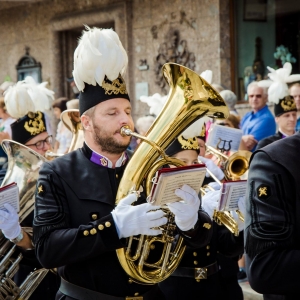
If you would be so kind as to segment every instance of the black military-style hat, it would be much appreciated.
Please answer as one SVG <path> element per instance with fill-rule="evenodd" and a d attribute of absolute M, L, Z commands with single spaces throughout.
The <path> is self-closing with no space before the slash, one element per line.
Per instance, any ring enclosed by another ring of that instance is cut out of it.
<path fill-rule="evenodd" d="M 169 147 L 165 151 L 167 155 L 172 156 L 178 153 L 179 152 L 186 150 L 195 150 L 199 155 L 200 150 L 196 136 L 191 138 L 186 139 L 181 135 L 173 141 Z"/>
<path fill-rule="evenodd" d="M 296 105 L 295 101 L 292 96 L 288 95 L 282 99 L 279 100 L 279 103 L 274 105 L 274 113 L 276 117 L 278 117 L 283 114 L 289 112 L 293 111 L 297 111 Z"/>
<path fill-rule="evenodd" d="M 110 81 L 105 75 L 105 77 L 101 86 L 97 84 L 95 86 L 86 84 L 84 90 L 80 92 L 79 100 L 80 114 L 81 115 L 86 111 L 92 107 L 104 101 L 115 98 L 124 98 L 130 101 L 125 82 L 122 76 L 120 74 L 119 77 L 112 81 Z"/>
<path fill-rule="evenodd" d="M 24 144 L 34 137 L 39 134 L 47 131 L 45 117 L 43 113 L 39 111 L 35 113 L 31 112 L 28 113 L 28 114 L 11 124 L 12 135 L 12 139 L 22 144 Z"/>
<path fill-rule="evenodd" d="M 116 32 L 111 29 L 90 28 L 86 25 L 74 54 L 74 66 L 73 75 L 75 83 L 80 92 L 79 101 L 80 116 L 89 109 L 102 102 L 115 98 L 123 98 L 130 101 L 125 82 L 122 76 L 125 72 L 128 62 L 127 54 Z"/>

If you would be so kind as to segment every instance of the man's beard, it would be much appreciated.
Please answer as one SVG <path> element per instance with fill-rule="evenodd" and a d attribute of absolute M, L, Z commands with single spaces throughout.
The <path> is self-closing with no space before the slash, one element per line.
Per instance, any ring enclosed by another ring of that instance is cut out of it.
<path fill-rule="evenodd" d="M 126 150 L 130 143 L 131 137 L 129 141 L 123 144 L 114 140 L 113 136 L 109 136 L 106 132 L 96 125 L 94 125 L 94 142 L 101 146 L 102 150 L 102 151 L 107 152 L 113 154 L 120 154 L 124 152 Z"/>

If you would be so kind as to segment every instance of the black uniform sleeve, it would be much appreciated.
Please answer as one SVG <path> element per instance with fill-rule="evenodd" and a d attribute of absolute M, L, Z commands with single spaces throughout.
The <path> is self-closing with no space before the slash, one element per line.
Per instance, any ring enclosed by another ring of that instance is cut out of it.
<path fill-rule="evenodd" d="M 178 230 L 180 234 L 184 239 L 186 244 L 191 247 L 196 248 L 200 248 L 206 245 L 210 242 L 213 230 L 212 229 L 212 222 L 210 218 L 206 212 L 204 210 L 200 209 L 198 212 L 198 220 L 195 226 L 195 229 L 191 232 L 187 232 L 181 231 L 178 227 Z"/>
<path fill-rule="evenodd" d="M 245 228 L 245 242 L 247 274 L 250 283 L 253 289 L 260 293 L 273 294 L 287 294 L 291 291 L 300 291 L 300 287 L 297 274 L 300 268 L 300 252 L 299 247 L 295 247 L 295 237 L 296 233 L 294 216 L 296 195 L 295 189 L 296 183 L 289 172 L 281 165 L 271 160 L 266 153 L 260 151 L 254 154 L 249 173 L 246 203 Z"/>
<path fill-rule="evenodd" d="M 229 257 L 234 258 L 243 254 L 244 250 L 244 231 L 240 231 L 238 236 L 234 236 L 234 234 L 229 231 L 225 226 L 220 226 L 216 224 L 214 224 L 214 226 L 218 226 L 218 252 L 219 252 L 225 256 Z"/>
<path fill-rule="evenodd" d="M 125 246 L 119 238 L 115 225 L 111 214 L 88 224 L 83 224 L 76 228 L 71 228 L 70 223 L 70 215 L 65 192 L 61 180 L 48 163 L 44 163 L 41 169 L 37 184 L 37 188 L 35 204 L 35 213 L 33 225 L 34 235 L 34 241 L 36 248 L 36 255 L 41 264 L 46 268 L 52 268 L 74 263 L 94 257 L 104 252 L 114 250 Z"/>

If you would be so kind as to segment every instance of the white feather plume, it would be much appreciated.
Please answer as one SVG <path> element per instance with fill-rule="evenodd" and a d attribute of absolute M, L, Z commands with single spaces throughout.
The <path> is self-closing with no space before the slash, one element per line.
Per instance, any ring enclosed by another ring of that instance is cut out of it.
<path fill-rule="evenodd" d="M 196 136 L 199 136 L 201 132 L 203 127 L 206 120 L 205 116 L 204 118 L 199 119 L 193 123 L 186 129 L 185 130 L 182 134 L 182 136 L 186 139 L 192 138 Z"/>
<path fill-rule="evenodd" d="M 79 41 L 79 43 L 74 53 L 74 65 L 73 76 L 77 87 L 80 91 L 84 91 L 85 83 L 95 86 L 97 82 L 101 87 L 105 76 L 106 75 L 109 80 L 113 81 L 120 75 L 118 74 L 124 75 L 128 62 L 127 54 L 116 32 L 111 29 L 90 28 L 85 26 L 86 29 Z"/>
<path fill-rule="evenodd" d="M 23 82 L 16 82 L 18 83 L 13 86 L 9 87 L 9 89 L 5 92 L 4 97 L 5 104 L 7 111 L 12 117 L 17 119 L 22 117 L 28 113 L 30 111 L 35 112 L 35 107 L 33 102 Z"/>
<path fill-rule="evenodd" d="M 24 83 L 26 86 L 28 90 L 28 92 L 35 106 L 35 110 L 44 112 L 45 110 L 49 110 L 51 107 L 52 103 L 54 99 L 54 92 L 45 87 L 49 83 L 47 82 L 42 82 L 41 84 L 37 84 L 34 79 L 30 76 L 27 76 L 24 81 Z"/>
<path fill-rule="evenodd" d="M 258 82 L 258 85 L 262 87 L 268 87 L 268 100 L 273 103 L 278 104 L 280 99 L 284 98 L 285 96 L 289 95 L 289 92 L 287 83 L 298 81 L 300 80 L 300 74 L 294 75 L 290 75 L 292 70 L 292 66 L 291 63 L 287 62 L 283 65 L 283 68 L 280 68 L 276 70 L 270 67 L 267 67 L 270 72 L 267 76 L 271 79 L 269 80 L 263 80 Z"/>
<path fill-rule="evenodd" d="M 162 96 L 158 93 L 156 93 L 151 96 L 141 96 L 139 100 L 142 102 L 147 103 L 150 108 L 148 113 L 158 116 L 162 109 L 167 99 L 167 96 Z"/>
<path fill-rule="evenodd" d="M 213 84 L 212 83 L 213 72 L 210 70 L 206 70 L 204 71 L 199 75 L 206 80 L 209 84 Z"/>
<path fill-rule="evenodd" d="M 45 110 L 50 109 L 52 102 L 54 98 L 54 92 L 46 88 L 47 82 L 44 82 L 38 85 L 32 77 L 28 76 L 22 81 L 20 81 L 16 84 L 8 89 L 5 94 L 4 97 L 6 108 L 9 114 L 14 118 L 20 118 L 24 116 L 30 112 L 35 112 L 40 111 L 45 112 Z"/>

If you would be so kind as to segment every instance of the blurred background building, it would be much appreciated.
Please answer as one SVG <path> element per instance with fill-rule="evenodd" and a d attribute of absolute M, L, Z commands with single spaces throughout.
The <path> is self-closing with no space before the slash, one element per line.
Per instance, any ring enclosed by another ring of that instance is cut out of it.
<path fill-rule="evenodd" d="M 286 61 L 292 61 L 293 73 L 300 73 L 300 0 L 294 0 L 31 0 L 23 1 L 0 1 L 0 84 L 6 80 L 17 81 L 30 74 L 38 81 L 49 81 L 50 86 L 55 92 L 55 98 L 62 97 L 74 98 L 71 83 L 65 79 L 72 76 L 74 50 L 85 24 L 91 27 L 114 28 L 128 53 L 129 59 L 127 81 L 134 108 L 134 117 L 136 118 L 148 111 L 148 106 L 138 100 L 141 95 L 151 95 L 155 93 L 166 95 L 169 89 L 161 74 L 161 68 L 164 63 L 170 61 L 185 65 L 200 74 L 204 70 L 209 69 L 213 71 L 213 82 L 233 91 L 237 94 L 239 103 L 246 103 L 245 89 L 250 81 L 263 79 L 267 73 L 266 66 L 279 67 Z"/>

